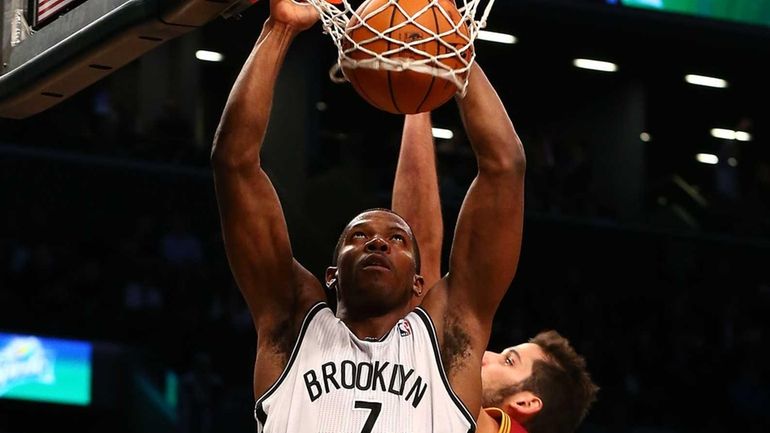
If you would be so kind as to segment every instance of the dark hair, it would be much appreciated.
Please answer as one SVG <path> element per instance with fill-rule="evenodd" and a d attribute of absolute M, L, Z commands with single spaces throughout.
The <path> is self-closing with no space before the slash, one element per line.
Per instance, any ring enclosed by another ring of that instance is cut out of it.
<path fill-rule="evenodd" d="M 515 391 L 529 391 L 538 396 L 543 402 L 542 409 L 528 420 L 522 424 L 529 433 L 573 433 L 585 417 L 596 396 L 599 389 L 593 382 L 587 370 L 585 359 L 576 352 L 567 339 L 555 331 L 549 330 L 538 334 L 529 341 L 536 344 L 543 350 L 546 360 L 538 360 L 534 362 L 531 376 L 518 384 Z"/>
<path fill-rule="evenodd" d="M 356 216 L 369 212 L 378 211 L 386 212 L 397 216 L 404 221 L 409 229 L 409 234 L 412 241 L 415 260 L 415 271 L 418 275 L 421 270 L 421 262 L 419 246 L 411 226 L 409 224 L 401 215 L 387 208 L 370 208 L 360 213 Z M 337 261 L 339 252 L 350 229 L 350 223 L 348 223 L 342 232 L 335 247 L 332 262 L 332 266 L 337 266 Z"/>

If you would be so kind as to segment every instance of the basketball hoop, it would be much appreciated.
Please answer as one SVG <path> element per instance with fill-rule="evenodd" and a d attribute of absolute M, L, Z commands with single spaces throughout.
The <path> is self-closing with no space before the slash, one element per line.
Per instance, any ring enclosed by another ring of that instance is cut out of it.
<path fill-rule="evenodd" d="M 400 3 L 404 0 L 383 0 L 376 2 L 372 0 L 356 1 L 357 7 L 348 0 L 305 0 L 319 12 L 324 32 L 330 36 L 338 49 L 338 61 L 330 70 L 330 79 L 336 83 L 350 81 L 344 72 L 361 68 L 399 72 L 404 71 L 413 71 L 441 78 L 454 84 L 459 94 L 464 96 L 466 90 L 469 70 L 475 58 L 473 44 L 480 30 L 484 28 L 494 0 L 410 0 L 411 5 L 420 2 L 418 10 L 409 12 Z M 401 18 L 391 26 L 373 25 L 368 21 L 388 8 Z M 448 26 L 431 27 L 425 24 L 430 21 L 420 18 L 429 11 L 435 15 L 443 15 L 442 21 L 449 22 Z M 393 36 L 406 26 L 420 29 L 419 37 L 401 38 Z M 383 41 L 387 49 L 373 50 L 366 45 Z M 440 50 L 424 50 L 425 44 L 440 45 Z M 480 17 L 476 18 L 477 10 L 482 2 L 487 2 Z M 361 33 L 367 36 L 361 40 Z"/>

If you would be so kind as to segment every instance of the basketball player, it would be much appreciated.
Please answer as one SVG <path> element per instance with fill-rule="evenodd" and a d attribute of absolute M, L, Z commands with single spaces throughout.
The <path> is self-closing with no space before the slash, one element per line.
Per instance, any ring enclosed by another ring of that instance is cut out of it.
<path fill-rule="evenodd" d="M 403 218 L 388 210 L 368 210 L 355 217 L 342 232 L 324 282 L 338 294 L 336 316 L 326 304 L 322 284 L 293 258 L 286 224 L 276 192 L 261 165 L 260 152 L 270 114 L 276 79 L 293 38 L 318 20 L 314 9 L 289 0 L 270 0 L 271 13 L 228 98 L 214 141 L 212 164 L 225 246 L 233 275 L 248 304 L 258 336 L 254 375 L 255 411 L 259 432 L 307 432 L 438 433 L 475 431 L 475 415 L 481 410 L 481 366 L 495 312 L 515 274 L 520 244 L 525 163 L 522 145 L 494 89 L 476 64 L 472 69 L 466 97 L 457 101 L 478 162 L 478 171 L 460 212 L 448 272 L 428 294 L 420 270 L 419 250 L 411 228 Z M 329 197 L 330 206 L 345 197 Z"/>
<path fill-rule="evenodd" d="M 482 361 L 483 409 L 478 418 L 478 433 L 512 433 L 516 432 L 543 433 L 570 433 L 575 431 L 595 399 L 597 388 L 587 372 L 584 359 L 575 352 L 568 340 L 552 330 L 538 334 L 528 342 L 507 349 L 500 353 L 486 351 Z M 392 208 L 409 221 L 421 247 L 422 273 L 426 287 L 430 287 L 440 278 L 443 226 L 430 113 L 406 115 L 392 197 Z"/>

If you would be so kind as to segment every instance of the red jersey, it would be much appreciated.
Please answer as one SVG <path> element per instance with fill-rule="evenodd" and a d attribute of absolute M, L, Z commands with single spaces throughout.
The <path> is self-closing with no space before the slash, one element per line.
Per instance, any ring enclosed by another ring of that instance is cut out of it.
<path fill-rule="evenodd" d="M 500 409 L 498 408 L 485 408 L 484 411 L 498 423 L 499 427 L 498 433 L 528 433 L 517 421 L 511 419 L 509 415 Z"/>

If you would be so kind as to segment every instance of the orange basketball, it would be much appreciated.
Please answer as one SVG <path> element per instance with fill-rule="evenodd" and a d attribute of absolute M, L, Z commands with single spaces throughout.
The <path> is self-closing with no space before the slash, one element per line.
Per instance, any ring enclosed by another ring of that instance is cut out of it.
<path fill-rule="evenodd" d="M 395 71 L 362 67 L 353 68 L 342 66 L 343 73 L 359 95 L 375 107 L 388 112 L 398 114 L 411 114 L 433 110 L 451 99 L 458 89 L 452 81 L 426 73 L 411 70 Z M 453 0 L 437 0 L 446 13 L 446 16 L 435 3 L 419 14 L 432 0 L 394 0 L 400 8 L 393 4 L 386 5 L 390 0 L 367 0 L 355 11 L 371 28 L 395 40 L 406 42 L 430 39 L 433 35 L 451 31 L 463 19 Z M 415 60 L 429 59 L 429 56 L 406 49 L 400 51 L 401 44 L 379 37 L 364 25 L 357 27 L 359 20 L 354 14 L 346 28 L 347 35 L 361 46 L 347 55 L 357 61 L 375 58 L 361 48 L 380 54 L 393 50 L 387 57 L 395 60 L 407 58 Z M 463 50 L 468 44 L 468 29 L 464 21 L 458 30 L 441 37 L 443 41 L 461 51 L 457 53 L 434 38 L 413 47 L 431 56 L 455 54 L 438 60 L 449 68 L 460 69 L 472 58 L 472 45 Z M 433 32 L 432 34 L 412 23 L 398 26 L 408 20 L 405 13 L 421 26 Z M 439 67 L 436 61 L 429 61 L 428 66 Z M 350 48 L 354 45 L 347 41 L 343 48 Z"/>

